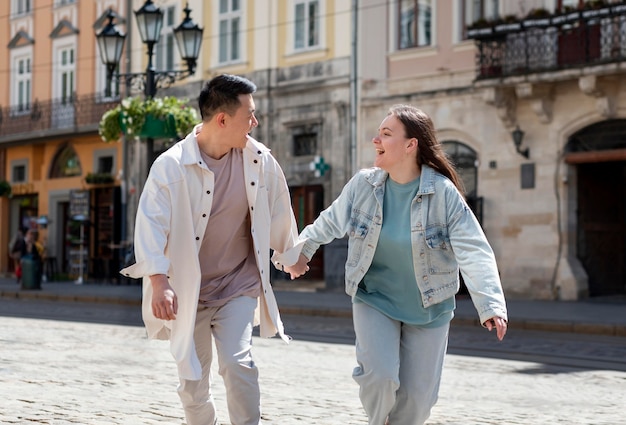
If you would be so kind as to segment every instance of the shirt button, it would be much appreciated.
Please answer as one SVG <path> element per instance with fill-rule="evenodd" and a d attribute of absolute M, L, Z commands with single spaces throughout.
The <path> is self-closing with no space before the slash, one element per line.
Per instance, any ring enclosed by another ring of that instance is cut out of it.
<path fill-rule="evenodd" d="M 200 239 L 197 235 L 195 239 L 198 240 Z"/>
<path fill-rule="evenodd" d="M 424 275 L 426 276 L 423 276 L 423 280 L 426 281 L 428 280 L 428 276 Z"/>
<path fill-rule="evenodd" d="M 250 210 L 254 210 L 254 206 L 249 207 L 252 209 Z"/>
<path fill-rule="evenodd" d="M 255 184 L 255 182 L 251 182 L 251 185 L 254 186 Z"/>
<path fill-rule="evenodd" d="M 206 218 L 206 214 L 202 214 L 203 219 L 205 216 Z"/>
<path fill-rule="evenodd" d="M 212 192 L 209 190 L 207 190 L 206 193 L 209 194 Z"/>
<path fill-rule="evenodd" d="M 424 258 L 425 257 L 425 253 L 423 252 L 420 253 L 420 258 Z"/>
<path fill-rule="evenodd" d="M 423 201 L 422 200 L 421 196 L 417 198 L 417 202 L 419 203 Z"/>
<path fill-rule="evenodd" d="M 262 152 L 260 150 L 256 152 L 259 154 L 259 156 Z"/>
<path fill-rule="evenodd" d="M 256 164 L 257 162 L 258 164 L 258 160 L 255 159 L 253 162 Z"/>

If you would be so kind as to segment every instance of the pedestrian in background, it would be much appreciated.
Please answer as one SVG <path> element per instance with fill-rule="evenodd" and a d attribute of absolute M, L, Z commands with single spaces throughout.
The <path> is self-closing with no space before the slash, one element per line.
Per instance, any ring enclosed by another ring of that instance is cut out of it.
<path fill-rule="evenodd" d="M 247 79 L 231 75 L 220 75 L 205 84 L 198 98 L 202 121 L 186 138 L 169 149 L 154 162 L 140 198 L 136 220 L 134 244 L 136 264 L 122 270 L 124 274 L 136 278 L 143 277 L 144 292 L 143 317 L 150 338 L 170 339 L 171 351 L 177 363 L 180 382 L 178 390 L 188 425 L 211 425 L 218 423 L 211 388 L 212 341 L 215 345 L 220 374 L 224 380 L 230 423 L 237 425 L 261 425 L 259 374 L 251 355 L 253 325 L 260 324 L 262 337 L 279 336 L 288 342 L 269 280 L 270 248 L 274 250 L 274 260 L 293 265 L 298 258 L 297 253 L 289 262 L 279 254 L 293 247 L 297 240 L 297 227 L 291 207 L 289 191 L 283 172 L 267 147 L 250 137 L 248 133 L 258 125 L 253 97 L 257 87 Z"/>
<path fill-rule="evenodd" d="M 304 242 L 298 263 L 284 269 L 294 278 L 304 273 L 308 262 L 319 247 L 347 234 L 349 238 L 346 268 L 346 292 L 352 297 L 357 365 L 352 375 L 360 387 L 360 398 L 371 425 L 421 425 L 426 421 L 437 399 L 448 338 L 449 327 L 455 307 L 455 295 L 459 289 L 459 267 L 482 324 L 489 330 L 495 329 L 500 341 L 507 331 L 507 312 L 494 254 L 477 220 L 464 199 L 461 181 L 436 138 L 433 122 L 424 112 L 409 105 L 394 105 L 381 123 L 373 143 L 376 153 L 374 168 L 362 170 L 349 181 L 337 199 L 311 224 L 302 231 L 300 238 Z"/>
<path fill-rule="evenodd" d="M 24 236 L 24 231 L 19 228 L 17 232 L 9 244 L 9 248 L 10 256 L 14 263 L 14 267 L 16 279 L 16 283 L 20 284 L 22 273 L 21 265 L 21 261 L 22 254 L 24 250 L 25 245 Z"/>

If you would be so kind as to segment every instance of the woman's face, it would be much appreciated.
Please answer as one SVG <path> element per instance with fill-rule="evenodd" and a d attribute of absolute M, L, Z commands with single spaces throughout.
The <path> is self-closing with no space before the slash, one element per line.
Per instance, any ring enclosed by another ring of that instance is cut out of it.
<path fill-rule="evenodd" d="M 412 152 L 409 148 L 413 142 L 417 143 L 416 139 L 407 138 L 405 135 L 405 129 L 403 124 L 393 115 L 388 115 L 381 123 L 378 130 L 378 134 L 372 141 L 376 150 L 376 156 L 374 162 L 374 166 L 381 168 L 391 174 L 396 170 L 403 166 L 406 161 L 410 161 L 413 165 L 415 161 L 414 155 L 409 154 Z"/>

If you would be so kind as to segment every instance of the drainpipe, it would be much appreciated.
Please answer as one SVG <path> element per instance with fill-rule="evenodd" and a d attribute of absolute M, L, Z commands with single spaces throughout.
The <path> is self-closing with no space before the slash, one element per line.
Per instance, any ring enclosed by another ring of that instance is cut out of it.
<path fill-rule="evenodd" d="M 352 27 L 351 44 L 350 89 L 350 172 L 350 176 L 354 175 L 357 170 L 357 157 L 356 153 L 357 141 L 357 110 L 358 106 L 357 79 L 358 62 L 357 58 L 358 48 L 358 0 L 352 0 Z"/>
<path fill-rule="evenodd" d="M 129 158 L 129 139 L 125 134 L 123 137 L 123 155 L 121 191 L 121 233 L 121 237 L 118 262 L 125 265 L 126 254 L 129 248 L 129 244 L 132 239 L 128 234 L 130 226 L 128 226 L 128 218 L 127 197 L 129 177 Z M 132 30 L 132 1 L 126 1 L 126 28 L 127 40 L 125 56 L 125 74 L 131 73 Z M 125 97 L 131 93 L 124 93 Z"/>

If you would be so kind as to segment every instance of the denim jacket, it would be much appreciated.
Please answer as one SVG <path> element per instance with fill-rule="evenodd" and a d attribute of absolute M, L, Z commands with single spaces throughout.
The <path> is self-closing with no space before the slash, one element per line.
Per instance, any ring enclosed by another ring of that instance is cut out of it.
<path fill-rule="evenodd" d="M 415 277 L 421 294 L 424 308 L 439 303 L 455 295 L 459 288 L 459 267 L 482 324 L 491 317 L 498 316 L 507 319 L 506 305 L 494 254 L 479 223 L 463 198 L 451 181 L 428 166 L 423 165 L 419 190 L 411 203 L 411 240 Z M 310 259 L 319 246 L 348 235 L 348 257 L 345 268 L 346 293 L 352 297 L 372 262 L 383 222 L 383 204 L 385 184 L 389 174 L 378 168 L 363 169 L 347 183 L 339 197 L 311 224 L 306 227 L 299 236 L 304 243 L 301 253 Z"/>

